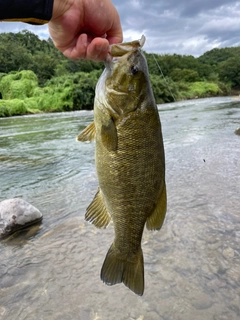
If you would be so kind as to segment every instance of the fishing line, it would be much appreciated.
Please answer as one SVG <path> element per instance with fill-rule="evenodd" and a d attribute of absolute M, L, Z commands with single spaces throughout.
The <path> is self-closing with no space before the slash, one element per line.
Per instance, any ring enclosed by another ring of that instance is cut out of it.
<path fill-rule="evenodd" d="M 160 72 L 162 77 L 165 82 L 170 93 L 174 101 L 175 103 L 176 101 L 176 100 L 173 94 L 169 84 L 167 81 L 166 77 L 164 75 L 159 63 L 158 62 L 154 53 L 151 53 L 151 55 L 152 55 L 157 66 Z M 151 48 L 148 42 L 147 43 L 147 39 L 146 42 L 151 52 L 152 52 Z"/>

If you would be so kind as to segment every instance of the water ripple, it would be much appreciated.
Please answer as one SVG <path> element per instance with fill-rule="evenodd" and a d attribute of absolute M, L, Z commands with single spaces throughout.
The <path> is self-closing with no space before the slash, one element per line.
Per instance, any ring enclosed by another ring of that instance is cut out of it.
<path fill-rule="evenodd" d="M 144 231 L 143 238 L 146 289 L 143 297 L 136 296 L 122 285 L 107 287 L 100 280 L 99 274 L 105 255 L 114 237 L 112 224 L 105 230 L 99 230 L 84 221 L 85 210 L 95 195 L 98 185 L 94 162 L 94 144 L 76 142 L 75 138 L 81 130 L 93 120 L 93 113 L 88 111 L 19 117 L 0 119 L 0 200 L 19 196 L 39 208 L 44 217 L 42 223 L 3 240 L 0 244 L 1 257 L 0 270 L 0 319 L 22 320 L 31 319 L 93 319 L 136 319 L 181 320 L 185 319 L 210 320 L 238 319 L 240 312 L 239 304 L 240 289 L 240 232 L 239 199 L 240 181 L 240 158 L 239 137 L 233 134 L 240 121 L 239 103 L 228 98 L 217 98 L 186 101 L 158 106 L 162 121 L 166 157 L 168 202 L 167 217 L 161 232 Z"/>

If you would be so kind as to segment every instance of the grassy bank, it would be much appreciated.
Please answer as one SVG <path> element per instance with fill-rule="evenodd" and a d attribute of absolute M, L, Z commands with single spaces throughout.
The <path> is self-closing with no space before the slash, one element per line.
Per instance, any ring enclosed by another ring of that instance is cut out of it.
<path fill-rule="evenodd" d="M 88 109 L 92 109 L 96 82 L 100 75 L 101 71 L 96 71 L 89 73 L 80 72 L 73 75 L 60 76 L 47 81 L 44 87 L 39 87 L 37 81 L 37 77 L 32 71 L 26 70 L 16 73 L 14 72 L 7 75 L 2 75 L 0 82 L 0 91 L 1 95 L 0 104 L 0 117 L 36 113 L 57 112 Z"/>
<path fill-rule="evenodd" d="M 37 77 L 31 70 L 24 70 L 23 71 L 0 75 L 0 117 L 7 117 L 17 115 L 52 112 L 73 111 L 73 110 L 92 109 L 94 100 L 95 91 L 95 87 L 102 70 L 96 70 L 89 73 L 81 72 L 54 77 L 46 82 L 44 87 L 39 87 Z M 153 90 L 157 104 L 161 103 L 196 98 L 200 98 L 223 95 L 228 95 L 230 90 L 227 86 L 220 83 L 216 83 L 204 81 L 200 81 L 191 83 L 185 82 L 175 82 L 170 78 L 163 79 L 159 76 L 155 75 L 151 75 L 150 77 Z"/>

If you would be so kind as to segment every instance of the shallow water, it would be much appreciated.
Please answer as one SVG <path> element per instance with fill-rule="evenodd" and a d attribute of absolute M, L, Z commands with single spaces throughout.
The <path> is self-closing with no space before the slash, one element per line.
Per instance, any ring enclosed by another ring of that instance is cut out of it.
<path fill-rule="evenodd" d="M 85 210 L 91 201 L 97 189 L 97 180 L 94 163 L 94 144 L 76 142 L 75 137 L 93 118 L 93 113 L 89 111 L 18 117 L 0 119 L 0 201 L 7 198 L 20 197 L 37 207 L 45 215 L 42 223 L 0 242 L 0 319 L 18 320 L 49 319 L 66 320 L 70 319 L 91 320 L 103 319 L 174 320 L 238 320 L 240 315 L 240 137 L 234 134 L 235 129 L 240 126 L 240 101 L 229 98 L 219 98 L 187 101 L 158 106 L 162 123 L 166 157 L 166 177 L 168 196 L 168 212 L 163 228 L 158 232 L 143 231 L 143 248 L 145 263 L 145 292 L 142 297 L 136 296 L 122 284 L 110 287 L 101 282 L 99 275 L 104 258 L 113 238 L 113 225 L 104 230 L 99 230 L 84 221 Z"/>

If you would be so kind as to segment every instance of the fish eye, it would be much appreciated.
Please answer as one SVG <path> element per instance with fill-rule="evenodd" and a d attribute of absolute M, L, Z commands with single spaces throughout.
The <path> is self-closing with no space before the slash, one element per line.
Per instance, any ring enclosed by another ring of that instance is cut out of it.
<path fill-rule="evenodd" d="M 137 66 L 131 66 L 131 73 L 134 75 L 138 73 L 139 69 Z"/>

